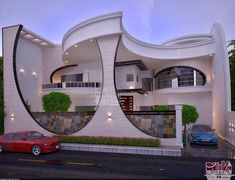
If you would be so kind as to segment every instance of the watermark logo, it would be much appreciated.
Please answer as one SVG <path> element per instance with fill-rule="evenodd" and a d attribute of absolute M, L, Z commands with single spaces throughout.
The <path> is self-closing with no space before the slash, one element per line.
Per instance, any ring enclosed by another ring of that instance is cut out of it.
<path fill-rule="evenodd" d="M 230 180 L 233 175 L 232 174 L 232 163 L 231 165 L 230 161 L 223 161 L 219 162 L 206 162 L 205 165 L 206 174 L 204 175 L 206 176 L 208 180 L 217 179 Z"/>

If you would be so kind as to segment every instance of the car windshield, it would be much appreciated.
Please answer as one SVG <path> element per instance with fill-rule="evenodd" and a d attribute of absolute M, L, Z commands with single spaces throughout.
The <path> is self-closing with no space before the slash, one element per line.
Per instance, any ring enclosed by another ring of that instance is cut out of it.
<path fill-rule="evenodd" d="M 201 132 L 207 132 L 212 131 L 210 127 L 205 125 L 196 125 L 192 127 L 192 132 L 196 133 Z"/>
<path fill-rule="evenodd" d="M 37 139 L 42 137 L 44 135 L 38 132 L 35 131 L 33 132 L 28 133 L 28 138 L 31 139 Z"/>

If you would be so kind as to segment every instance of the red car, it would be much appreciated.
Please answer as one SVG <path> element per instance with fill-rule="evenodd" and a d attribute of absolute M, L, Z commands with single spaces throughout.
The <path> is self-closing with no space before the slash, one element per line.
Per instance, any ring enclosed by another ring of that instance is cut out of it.
<path fill-rule="evenodd" d="M 23 132 L 19 132 L 9 133 L 0 136 L 0 153 L 4 151 L 21 152 L 31 152 L 36 156 L 42 153 L 50 152 L 58 150 L 60 147 L 60 141 L 58 138 L 52 137 L 47 137 L 40 133 L 36 131 L 27 131 Z"/>

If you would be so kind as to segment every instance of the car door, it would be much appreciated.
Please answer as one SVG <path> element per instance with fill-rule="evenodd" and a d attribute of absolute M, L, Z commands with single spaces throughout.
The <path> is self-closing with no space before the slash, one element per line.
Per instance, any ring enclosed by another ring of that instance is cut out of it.
<path fill-rule="evenodd" d="M 27 139 L 27 134 L 23 133 L 16 133 L 14 137 L 13 150 L 13 151 L 18 152 L 30 152 L 30 143 Z"/>
<path fill-rule="evenodd" d="M 13 149 L 14 137 L 14 133 L 8 133 L 10 134 L 6 134 L 4 137 L 4 140 L 3 144 L 5 152 L 6 151 L 12 151 Z"/>

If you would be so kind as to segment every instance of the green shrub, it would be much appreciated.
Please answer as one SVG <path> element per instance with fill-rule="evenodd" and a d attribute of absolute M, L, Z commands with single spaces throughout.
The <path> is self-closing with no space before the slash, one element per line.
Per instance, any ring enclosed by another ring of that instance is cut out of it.
<path fill-rule="evenodd" d="M 131 146 L 150 147 L 160 147 L 160 140 L 158 139 L 153 139 L 135 138 L 129 138 L 125 137 L 121 138 L 117 137 L 106 137 L 98 136 L 100 137 L 86 136 L 77 136 L 79 137 L 71 136 L 55 136 L 57 137 L 64 143 L 75 143 L 88 144 L 92 144 L 111 145 Z"/>
<path fill-rule="evenodd" d="M 170 111 L 171 109 L 169 106 L 165 105 L 155 105 L 153 109 L 155 111 Z"/>
<path fill-rule="evenodd" d="M 43 96 L 42 99 L 43 105 L 43 109 L 47 112 L 67 112 L 71 104 L 71 101 L 69 96 L 63 93 L 59 92 L 52 92 L 48 94 Z"/>

